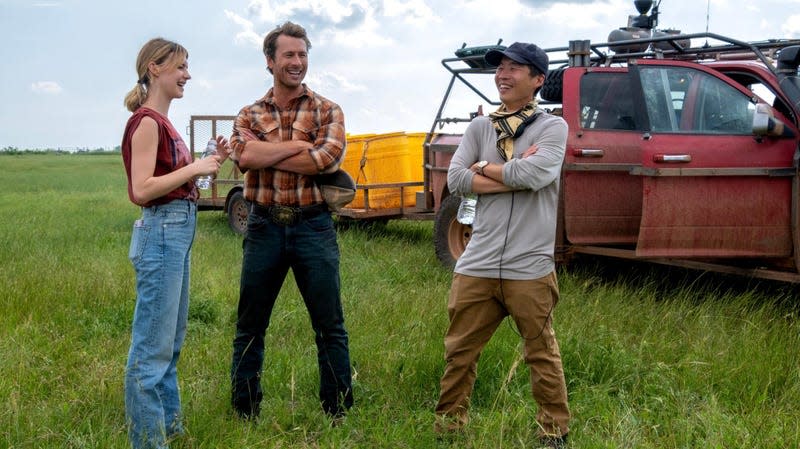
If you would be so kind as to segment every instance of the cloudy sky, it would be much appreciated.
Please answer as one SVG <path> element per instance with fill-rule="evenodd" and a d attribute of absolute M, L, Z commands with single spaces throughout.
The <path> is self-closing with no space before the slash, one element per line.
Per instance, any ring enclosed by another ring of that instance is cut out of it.
<path fill-rule="evenodd" d="M 628 15 L 635 13 L 632 0 L 237 0 L 220 1 L 206 0 L 0 0 L 0 25 L 4 38 L 0 44 L 5 65 L 0 71 L 0 148 L 110 148 L 118 146 L 128 113 L 123 106 L 123 97 L 136 81 L 135 59 L 140 46 L 150 38 L 159 36 L 178 41 L 188 49 L 191 79 L 183 99 L 173 102 L 169 116 L 178 130 L 187 129 L 190 115 L 236 114 L 240 107 L 262 96 L 272 83 L 260 48 L 264 34 L 288 19 L 307 27 L 312 44 L 307 82 L 311 88 L 341 104 L 345 112 L 348 131 L 353 134 L 398 131 L 428 131 L 450 77 L 440 63 L 464 43 L 471 46 L 530 41 L 545 47 L 566 46 L 568 41 L 581 38 L 603 43 L 613 29 L 626 26 Z M 688 33 L 708 31 L 741 39 L 800 38 L 800 0 L 662 0 L 659 28 L 679 29 Z M 463 100 L 473 111 L 481 101 L 473 97 Z"/>

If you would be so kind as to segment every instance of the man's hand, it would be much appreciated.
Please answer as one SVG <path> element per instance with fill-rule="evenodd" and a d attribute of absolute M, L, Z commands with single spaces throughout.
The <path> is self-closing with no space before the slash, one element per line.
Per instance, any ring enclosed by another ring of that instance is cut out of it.
<path fill-rule="evenodd" d="M 522 154 L 521 158 L 525 158 L 534 154 L 538 151 L 538 146 L 534 144 L 533 144 Z"/>

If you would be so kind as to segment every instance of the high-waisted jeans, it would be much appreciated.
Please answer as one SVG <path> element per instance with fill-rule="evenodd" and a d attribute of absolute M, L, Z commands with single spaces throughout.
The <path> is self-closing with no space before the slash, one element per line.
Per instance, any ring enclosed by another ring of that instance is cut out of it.
<path fill-rule="evenodd" d="M 235 411 L 242 416 L 257 415 L 262 397 L 260 378 L 264 357 L 264 340 L 274 305 L 290 267 L 309 314 L 315 335 L 320 381 L 319 397 L 326 414 L 337 415 L 344 413 L 353 403 L 351 372 L 348 341 L 340 295 L 339 250 L 330 212 L 324 212 L 291 225 L 275 224 L 269 217 L 254 213 L 249 213 L 247 233 L 243 243 L 243 256 L 238 313 L 231 368 L 232 402 Z"/>
<path fill-rule="evenodd" d="M 188 314 L 191 248 L 195 234 L 196 218 L 196 204 L 186 200 L 176 200 L 167 204 L 142 208 L 142 218 L 135 221 L 129 253 L 136 275 L 136 304 L 133 318 L 131 342 L 125 376 L 125 405 L 130 439 L 134 448 L 164 448 L 170 438 L 184 433 L 181 422 L 181 405 L 177 377 L 177 364 L 186 332 Z"/>

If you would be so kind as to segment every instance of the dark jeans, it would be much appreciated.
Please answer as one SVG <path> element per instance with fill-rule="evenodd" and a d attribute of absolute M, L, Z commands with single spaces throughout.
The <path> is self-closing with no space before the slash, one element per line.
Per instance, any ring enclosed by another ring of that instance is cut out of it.
<path fill-rule="evenodd" d="M 243 257 L 236 333 L 233 343 L 233 354 L 231 371 L 232 389 L 232 404 L 236 412 L 244 416 L 258 415 L 262 394 L 259 378 L 264 360 L 264 338 L 275 302 L 290 267 L 309 314 L 315 334 L 320 378 L 319 396 L 324 410 L 331 415 L 341 415 L 353 404 L 351 371 L 348 344 L 340 295 L 339 254 L 335 231 L 330 213 L 324 212 L 289 226 L 274 224 L 269 218 L 253 213 L 249 214 L 247 233 L 243 243 Z"/>

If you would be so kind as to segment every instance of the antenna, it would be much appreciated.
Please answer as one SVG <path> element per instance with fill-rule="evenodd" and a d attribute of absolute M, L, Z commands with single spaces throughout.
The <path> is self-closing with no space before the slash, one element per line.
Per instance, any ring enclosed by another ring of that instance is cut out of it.
<path fill-rule="evenodd" d="M 710 13 L 710 0 L 707 0 L 707 6 L 706 25 L 706 33 L 710 32 L 709 31 Z M 707 37 L 704 46 L 707 47 L 709 46 L 708 39 Z"/>

